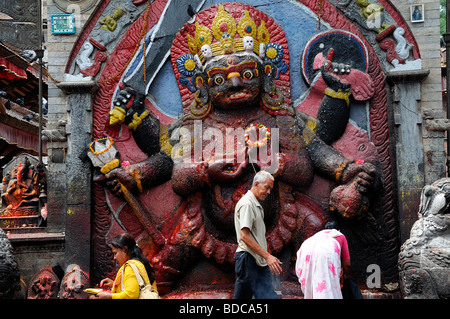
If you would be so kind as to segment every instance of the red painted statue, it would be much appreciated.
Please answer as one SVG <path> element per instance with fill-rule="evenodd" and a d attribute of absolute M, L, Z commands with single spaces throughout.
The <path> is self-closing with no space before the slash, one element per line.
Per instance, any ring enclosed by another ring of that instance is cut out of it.
<path fill-rule="evenodd" d="M 358 96 L 372 94 L 370 78 L 362 72 L 333 62 L 333 49 L 329 49 L 328 56 L 318 55 L 314 60 L 314 68 L 321 71 L 322 77 L 318 82 L 324 89 L 314 115 L 300 112 L 290 99 L 289 51 L 286 38 L 280 26 L 270 17 L 251 6 L 237 3 L 212 6 L 198 13 L 195 23 L 187 24 L 177 35 L 171 50 L 171 58 L 183 101 L 183 117 L 169 126 L 168 139 L 172 143 L 170 156 L 160 149 L 161 134 L 159 120 L 150 113 L 144 103 L 145 97 L 132 88 L 123 86 L 110 117 L 110 126 L 126 124 L 139 148 L 146 154 L 147 158 L 136 163 L 120 162 L 116 153 L 99 165 L 110 190 L 120 198 L 125 198 L 149 235 L 150 243 L 146 249 L 156 271 L 159 291 L 163 293 L 169 291 L 177 280 L 196 262 L 204 257 L 214 260 L 220 268 L 227 270 L 233 265 L 236 246 L 233 218 L 235 204 L 249 188 L 255 172 L 261 169 L 269 170 L 275 177 L 275 186 L 271 195 L 263 202 L 269 250 L 274 255 L 292 244 L 298 248 L 302 241 L 322 228 L 325 222 L 334 216 L 328 210 L 303 192 L 313 183 L 315 176 L 327 179 L 337 186 L 330 194 L 330 209 L 345 217 L 363 216 L 370 204 L 370 195 L 380 187 L 381 172 L 379 167 L 368 159 L 350 160 L 331 145 L 343 135 L 349 120 L 349 96 L 356 91 Z M 162 200 L 173 192 L 180 198 L 180 204 L 175 208 L 168 206 L 164 212 L 154 212 L 141 202 L 140 197 L 169 181 L 172 189 L 166 187 L 161 195 Z M 112 146 L 107 143 L 91 151 L 98 156 Z M 125 148 L 119 142 L 117 148 L 121 156 Z"/>

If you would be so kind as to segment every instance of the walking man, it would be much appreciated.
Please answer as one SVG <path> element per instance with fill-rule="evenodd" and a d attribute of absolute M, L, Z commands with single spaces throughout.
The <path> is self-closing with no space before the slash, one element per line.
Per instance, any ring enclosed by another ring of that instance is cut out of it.
<path fill-rule="evenodd" d="M 238 245 L 235 256 L 235 265 L 236 279 L 233 299 L 250 299 L 254 296 L 255 299 L 274 299 L 278 296 L 274 291 L 270 272 L 276 274 L 280 274 L 282 270 L 280 260 L 267 251 L 266 232 L 266 228 L 264 222 L 264 213 L 263 208 L 260 203 L 269 195 L 274 183 L 274 179 L 272 175 L 266 171 L 259 171 L 255 176 L 252 183 L 252 187 L 237 203 L 235 209 L 235 215 L 234 219 Z"/>

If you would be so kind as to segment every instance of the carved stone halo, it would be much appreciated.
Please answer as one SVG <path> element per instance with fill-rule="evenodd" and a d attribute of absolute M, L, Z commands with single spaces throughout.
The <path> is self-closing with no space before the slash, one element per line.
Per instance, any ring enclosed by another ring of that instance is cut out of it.
<path fill-rule="evenodd" d="M 58 8 L 64 12 L 69 13 L 77 12 L 81 13 L 85 12 L 89 10 L 96 4 L 97 0 L 53 0 L 53 1 Z M 81 9 L 78 12 L 75 8 L 77 6 Z"/>

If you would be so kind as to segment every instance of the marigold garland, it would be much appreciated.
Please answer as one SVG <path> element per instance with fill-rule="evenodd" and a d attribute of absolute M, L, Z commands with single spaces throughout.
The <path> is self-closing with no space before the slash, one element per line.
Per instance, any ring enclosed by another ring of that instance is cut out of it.
<path fill-rule="evenodd" d="M 246 144 L 252 147 L 258 147 L 256 148 L 262 147 L 266 145 L 270 139 L 271 133 L 269 128 L 262 124 L 254 123 L 255 124 L 251 125 L 245 129 L 244 134 L 245 132 L 245 140 Z M 256 131 L 257 128 L 264 129 L 265 131 L 265 137 L 261 140 L 257 140 L 253 142 L 251 140 L 250 142 L 249 133 L 253 128 Z"/>
<path fill-rule="evenodd" d="M 93 154 L 98 155 L 102 154 L 109 150 L 112 146 L 113 145 L 113 141 L 111 137 L 107 136 L 108 137 L 101 138 L 93 142 L 89 145 L 89 148 Z M 99 152 L 94 151 L 93 147 L 92 147 L 95 142 L 100 142 L 98 141 L 106 140 L 107 138 L 110 142 L 109 146 L 105 148 L 105 149 Z"/>

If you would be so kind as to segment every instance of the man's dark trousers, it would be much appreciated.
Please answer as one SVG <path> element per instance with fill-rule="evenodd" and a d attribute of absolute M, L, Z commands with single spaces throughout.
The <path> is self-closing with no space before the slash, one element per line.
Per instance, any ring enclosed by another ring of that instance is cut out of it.
<path fill-rule="evenodd" d="M 235 265 L 236 279 L 233 299 L 250 299 L 254 296 L 255 299 L 277 299 L 277 295 L 274 291 L 270 270 L 268 266 L 262 267 L 257 265 L 254 258 L 249 252 L 236 252 L 235 259 Z"/>

